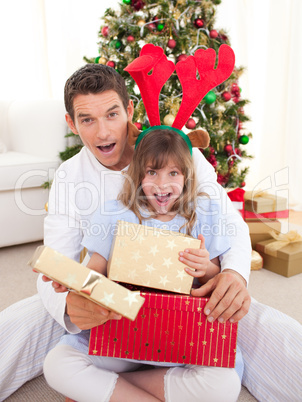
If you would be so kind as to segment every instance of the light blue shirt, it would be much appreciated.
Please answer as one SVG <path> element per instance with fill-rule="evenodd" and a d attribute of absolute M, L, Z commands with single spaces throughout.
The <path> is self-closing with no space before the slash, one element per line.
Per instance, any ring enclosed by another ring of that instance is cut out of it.
<path fill-rule="evenodd" d="M 106 203 L 102 211 L 97 211 L 92 217 L 90 226 L 84 228 L 84 236 L 82 242 L 83 247 L 87 248 L 89 254 L 91 255 L 95 252 L 101 255 L 108 261 L 111 247 L 117 227 L 117 221 L 120 220 L 127 222 L 139 224 L 139 220 L 135 214 L 126 207 L 119 201 L 114 200 Z M 230 242 L 226 220 L 222 218 L 220 203 L 218 200 L 213 201 L 207 197 L 199 197 L 196 213 L 197 214 L 196 221 L 191 234 L 192 237 L 197 238 L 200 233 L 205 237 L 205 246 L 209 253 L 211 259 L 223 254 L 230 249 Z M 151 227 L 185 233 L 185 228 L 183 226 L 186 222 L 185 218 L 177 214 L 173 219 L 167 222 L 163 222 L 152 218 L 143 220 L 141 224 Z M 142 211 L 142 215 L 147 218 L 148 216 L 147 212 Z"/>

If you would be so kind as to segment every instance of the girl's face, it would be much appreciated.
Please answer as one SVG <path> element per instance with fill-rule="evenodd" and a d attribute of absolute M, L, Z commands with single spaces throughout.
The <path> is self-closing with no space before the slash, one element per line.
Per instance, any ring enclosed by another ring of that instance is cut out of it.
<path fill-rule="evenodd" d="M 155 169 L 147 165 L 145 171 L 145 176 L 142 182 L 142 189 L 149 203 L 157 213 L 156 218 L 160 220 L 171 220 L 175 214 L 166 216 L 182 193 L 184 185 L 184 176 L 174 160 L 169 159 L 167 165 L 160 169 Z"/>

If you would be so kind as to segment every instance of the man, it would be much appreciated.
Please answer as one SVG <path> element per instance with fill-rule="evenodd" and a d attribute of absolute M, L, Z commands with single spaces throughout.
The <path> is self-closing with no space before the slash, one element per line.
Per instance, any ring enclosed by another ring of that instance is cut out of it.
<path fill-rule="evenodd" d="M 94 211 L 102 206 L 106 200 L 116 198 L 124 179 L 123 174 L 132 157 L 133 149 L 127 144 L 127 123 L 132 120 L 133 105 L 129 98 L 123 81 L 113 69 L 100 65 L 88 65 L 76 72 L 66 83 L 65 90 L 66 120 L 72 131 L 80 136 L 85 146 L 78 155 L 61 165 L 57 172 L 50 195 L 48 216 L 45 221 L 45 244 L 56 249 L 71 258 L 78 260 L 81 250 L 82 231 L 91 229 L 89 219 Z M 5 365 L 0 371 L 4 380 L 0 385 L 1 397 L 6 397 L 25 382 L 41 373 L 43 360 L 47 352 L 58 340 L 65 329 L 73 333 L 99 325 L 110 319 L 117 318 L 114 314 L 73 293 L 55 293 L 53 287 L 59 291 L 58 284 L 44 282 L 39 276 L 38 285 L 40 299 L 36 296 L 10 308 L 5 317 L 5 324 L 0 321 L 0 329 L 5 326 L 7 337 L 15 334 L 14 327 L 19 330 L 23 329 L 23 344 L 20 335 L 12 348 L 12 337 L 3 343 L 6 354 L 0 362 Z M 221 258 L 222 272 L 195 292 L 196 296 L 203 296 L 213 291 L 205 310 L 210 321 L 217 319 L 222 322 L 228 319 L 238 321 L 247 313 L 250 302 L 250 298 L 246 288 L 249 275 L 250 261 L 250 244 L 247 227 L 238 214 L 232 208 L 224 191 L 216 182 L 216 176 L 212 167 L 206 162 L 201 153 L 194 155 L 194 160 L 201 189 L 224 200 L 227 210 L 225 226 L 229 227 L 233 225 L 236 229 L 231 237 L 232 249 Z M 258 342 L 251 343 L 249 335 L 253 332 L 253 337 L 257 338 L 259 334 L 266 334 L 265 327 L 255 328 L 259 317 L 255 303 L 253 319 L 249 321 L 249 314 L 241 321 L 242 344 L 240 345 L 243 353 L 248 350 L 247 357 Z M 256 349 L 254 358 L 249 360 L 247 371 L 251 374 L 247 381 L 250 389 L 254 390 L 256 370 L 260 375 L 260 391 L 255 396 L 261 398 L 262 389 L 268 385 L 268 380 L 261 381 L 261 369 L 258 364 L 267 348 L 262 344 Z M 30 322 L 24 315 L 24 311 L 31 311 Z M 45 313 L 41 300 L 50 314 Z M 273 393 L 277 390 L 271 387 L 268 392 Z M 268 369 L 273 371 L 274 365 Z M 28 344 L 29 338 L 33 344 Z"/>
<path fill-rule="evenodd" d="M 123 171 L 131 161 L 134 149 L 127 143 L 127 124 L 132 121 L 133 105 L 129 99 L 121 77 L 113 70 L 94 65 L 87 65 L 66 82 L 65 88 L 66 120 L 71 130 L 80 137 L 85 146 L 80 154 L 65 163 L 58 169 L 49 200 L 49 214 L 45 221 L 45 244 L 77 260 L 81 247 L 82 230 L 89 230 L 89 217 L 101 203 L 107 200 L 116 198 L 123 182 Z M 236 321 L 242 318 L 248 310 L 250 298 L 246 288 L 250 267 L 250 242 L 246 225 L 234 209 L 227 217 L 229 223 L 237 226 L 232 241 L 232 252 L 225 255 L 222 260 L 222 273 L 205 287 L 195 291 L 195 295 L 203 296 L 213 289 L 213 293 L 205 311 L 210 310 L 209 321 L 219 318 L 220 321 L 231 319 Z M 66 299 L 68 319 L 82 329 L 82 318 L 87 326 L 88 317 L 81 311 L 80 316 L 76 315 L 75 309 L 82 309 L 83 303 L 89 311 L 88 316 L 93 318 L 89 323 L 92 326 L 99 324 L 99 311 L 103 311 L 93 303 L 89 303 L 83 298 L 70 292 Z M 216 177 L 212 168 L 205 160 L 201 152 L 194 153 L 196 172 L 200 185 L 212 186 L 217 191 Z M 46 307 L 53 316 L 53 306 L 59 304 L 53 302 L 53 292 L 51 288 L 50 296 L 46 296 L 50 286 L 45 286 L 39 281 L 39 293 Z M 72 202 L 67 205 L 62 205 L 63 195 L 67 191 Z M 220 187 L 220 197 L 224 194 L 224 202 L 230 203 Z M 64 316 L 55 318 L 64 326 Z M 94 191 L 99 187 L 103 190 L 103 195 Z M 81 167 L 81 175 L 76 172 L 77 166 Z M 64 243 L 60 240 L 64 232 Z M 59 206 L 61 211 L 53 210 Z M 65 186 L 69 183 L 69 191 Z M 51 300 L 50 306 L 47 300 Z"/>

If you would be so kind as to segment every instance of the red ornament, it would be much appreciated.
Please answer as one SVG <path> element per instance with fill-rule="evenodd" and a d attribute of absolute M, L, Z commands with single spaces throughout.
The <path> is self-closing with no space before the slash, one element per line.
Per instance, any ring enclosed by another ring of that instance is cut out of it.
<path fill-rule="evenodd" d="M 210 154 L 215 154 L 216 151 L 215 150 L 213 147 L 209 147 Z"/>
<path fill-rule="evenodd" d="M 185 54 L 180 54 L 177 58 L 177 62 L 183 61 L 187 59 L 189 56 Z"/>
<path fill-rule="evenodd" d="M 238 103 L 240 100 L 240 98 L 238 97 L 233 97 L 233 99 L 232 99 L 234 103 Z"/>
<path fill-rule="evenodd" d="M 209 35 L 212 39 L 216 39 L 218 36 L 218 32 L 215 30 L 211 30 L 209 34 Z"/>
<path fill-rule="evenodd" d="M 134 36 L 130 35 L 127 37 L 127 42 L 130 43 L 135 41 L 135 40 Z"/>
<path fill-rule="evenodd" d="M 242 154 L 241 150 L 239 148 L 235 148 L 235 154 L 238 154 L 236 155 L 241 156 Z"/>
<path fill-rule="evenodd" d="M 168 41 L 167 45 L 170 49 L 174 49 L 175 48 L 177 43 L 176 42 L 174 39 L 170 38 Z"/>
<path fill-rule="evenodd" d="M 227 183 L 229 178 L 228 174 L 224 175 L 223 175 L 219 173 L 217 175 L 217 182 L 221 185 L 223 185 Z"/>
<path fill-rule="evenodd" d="M 193 118 L 189 118 L 185 126 L 186 126 L 186 128 L 190 129 L 194 129 L 196 127 L 196 123 Z"/>
<path fill-rule="evenodd" d="M 244 181 L 240 184 L 240 187 L 244 187 L 246 184 Z"/>
<path fill-rule="evenodd" d="M 139 0 L 132 0 L 131 3 L 131 4 L 136 11 L 138 11 L 142 9 L 144 7 L 145 3 L 143 1 Z"/>
<path fill-rule="evenodd" d="M 105 64 L 110 67 L 115 68 L 115 62 L 110 60 Z"/>
<path fill-rule="evenodd" d="M 240 89 L 238 85 L 239 84 L 233 83 L 231 87 L 231 91 L 232 95 L 236 96 L 234 97 L 239 97 L 240 95 Z"/>
<path fill-rule="evenodd" d="M 156 25 L 153 23 L 149 23 L 151 24 L 147 24 L 147 28 L 151 31 L 154 31 L 156 29 Z"/>
<path fill-rule="evenodd" d="M 204 26 L 204 22 L 201 18 L 197 18 L 194 20 L 194 24 L 196 28 L 202 28 Z"/>
<path fill-rule="evenodd" d="M 224 151 L 229 155 L 233 153 L 233 148 L 231 144 L 227 144 L 226 146 L 225 144 Z"/>
<path fill-rule="evenodd" d="M 231 99 L 231 93 L 227 91 L 226 91 L 222 93 L 222 96 L 223 100 L 227 102 L 228 101 Z"/>
<path fill-rule="evenodd" d="M 228 39 L 228 37 L 224 34 L 220 34 L 221 41 L 222 40 L 226 42 Z"/>
<path fill-rule="evenodd" d="M 228 160 L 228 164 L 230 168 L 231 167 L 234 165 L 234 159 L 232 158 Z"/>
<path fill-rule="evenodd" d="M 137 130 L 142 130 L 142 124 L 139 122 L 135 122 L 134 125 L 139 129 Z"/>
<path fill-rule="evenodd" d="M 211 165 L 215 168 L 217 165 L 217 161 L 214 155 L 210 155 L 207 159 Z"/>
<path fill-rule="evenodd" d="M 103 28 L 102 26 L 101 33 L 104 37 L 107 37 L 109 34 L 109 28 L 108 26 L 104 26 Z"/>

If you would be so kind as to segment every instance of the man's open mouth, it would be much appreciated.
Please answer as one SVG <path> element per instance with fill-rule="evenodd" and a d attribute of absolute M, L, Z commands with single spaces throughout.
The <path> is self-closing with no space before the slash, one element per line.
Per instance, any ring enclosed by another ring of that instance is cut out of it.
<path fill-rule="evenodd" d="M 164 205 L 170 200 L 172 193 L 164 193 L 160 194 L 154 194 L 154 196 L 156 200 L 159 205 Z"/>
<path fill-rule="evenodd" d="M 110 143 L 112 144 L 108 144 L 103 146 L 98 146 L 97 148 L 103 153 L 107 153 L 111 152 L 114 148 L 116 144 L 114 143 Z"/>

